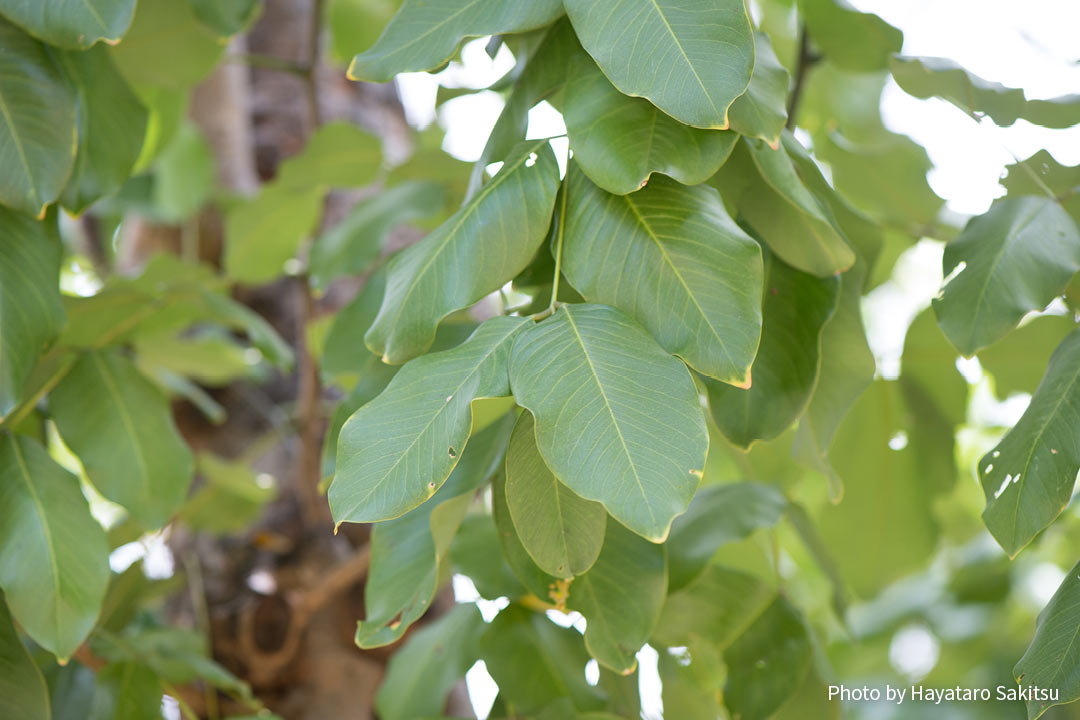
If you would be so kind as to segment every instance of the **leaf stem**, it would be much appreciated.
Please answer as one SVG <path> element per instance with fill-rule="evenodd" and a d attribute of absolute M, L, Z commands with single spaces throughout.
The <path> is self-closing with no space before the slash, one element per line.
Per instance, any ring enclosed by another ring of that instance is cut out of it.
<path fill-rule="evenodd" d="M 561 268 L 563 241 L 565 227 L 566 209 L 568 189 L 569 169 L 563 181 L 559 213 L 557 217 L 555 262 L 551 300 L 548 309 L 548 314 L 554 312 L 556 305 L 561 273 Z"/>

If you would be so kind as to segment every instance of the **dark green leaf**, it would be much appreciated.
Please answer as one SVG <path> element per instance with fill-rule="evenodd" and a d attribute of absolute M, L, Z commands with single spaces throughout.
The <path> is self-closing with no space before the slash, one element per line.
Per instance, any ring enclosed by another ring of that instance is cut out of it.
<path fill-rule="evenodd" d="M 979 473 L 987 503 L 983 518 L 990 532 L 1010 556 L 1015 556 L 1040 532 L 1053 522 L 1069 502 L 1080 467 L 1080 376 L 1080 331 L 1073 331 L 1061 344 L 1051 358 L 1046 373 L 1032 397 L 1031 403 L 1017 424 L 994 449 L 980 460 Z"/>
<path fill-rule="evenodd" d="M 718 651 L 727 648 L 762 611 L 775 596 L 775 591 L 769 585 L 753 575 L 716 565 L 710 565 L 688 585 L 670 594 L 664 605 L 662 614 L 652 639 L 664 645 L 681 646 L 692 644 L 696 638 L 702 639 Z"/>
<path fill-rule="evenodd" d="M 90 481 L 106 497 L 120 504 L 146 528 L 158 528 L 167 522 L 186 496 L 193 474 L 193 459 L 173 420 L 169 403 L 162 393 L 137 371 L 132 363 L 115 352 L 92 352 L 82 356 L 50 395 L 50 408 L 57 426 L 65 442 L 80 459 Z"/>
<path fill-rule="evenodd" d="M 54 217 L 38 223 L 27 216 L 0 207 L 0 419 L 8 415 L 20 401 L 24 386 L 39 356 L 58 335 L 66 317 L 60 302 L 59 279 L 61 244 Z"/>
<path fill-rule="evenodd" d="M 88 720 L 153 720 L 161 715 L 162 691 L 159 679 L 151 669 L 142 664 L 128 661 L 109 664 L 97 673 L 95 690 L 91 706 L 89 708 Z"/>
<path fill-rule="evenodd" d="M 755 36 L 755 60 L 752 77 L 746 93 L 736 99 L 730 108 L 729 113 L 732 129 L 745 136 L 760 138 L 775 149 L 779 146 L 781 135 L 787 121 L 787 95 L 789 75 L 777 58 L 765 33 L 757 32 Z"/>
<path fill-rule="evenodd" d="M 1044 198 L 1020 197 L 1000 200 L 985 214 L 972 220 L 961 235 L 946 245 L 942 268 L 946 280 L 941 296 L 934 300 L 934 309 L 942 329 L 955 347 L 967 357 L 1000 339 L 1013 329 L 1027 312 L 1042 309 L 1055 297 L 1063 293 L 1071 278 L 1080 268 L 1080 232 L 1075 223 L 1056 202 Z"/>
<path fill-rule="evenodd" d="M 404 514 L 434 495 L 454 468 L 469 439 L 473 418 L 472 403 L 475 398 L 508 396 L 507 361 L 513 339 L 526 321 L 520 318 L 498 317 L 486 321 L 464 344 L 450 351 L 421 356 L 398 372 L 383 393 L 355 413 L 343 426 L 338 447 L 337 474 L 328 492 L 331 509 L 336 522 L 368 522 L 391 519 Z"/>
<path fill-rule="evenodd" d="M 696 185 L 710 178 L 727 158 L 738 136 L 735 132 L 691 128 L 670 117 L 645 99 L 625 96 L 615 88 L 586 53 L 574 53 L 564 99 L 564 116 L 575 160 L 594 183 L 609 192 L 624 195 L 644 187 L 653 173 L 661 173 L 688 185 Z"/>
<path fill-rule="evenodd" d="M 0 716 L 14 720 L 51 720 L 48 688 L 39 670 L 19 638 L 6 605 L 0 595 Z"/>
<path fill-rule="evenodd" d="M 799 7 L 811 38 L 831 62 L 844 69 L 862 72 L 884 69 L 892 55 L 900 51 L 903 40 L 903 34 L 874 14 L 857 12 L 846 0 L 800 0 Z"/>
<path fill-rule="evenodd" d="M 374 82 L 389 82 L 397 73 L 434 70 L 449 61 L 466 38 L 522 31 L 543 27 L 555 21 L 563 12 L 559 0 L 537 0 L 525 3 L 508 3 L 497 0 L 406 0 L 374 46 L 354 58 L 349 69 L 350 79 Z"/>
<path fill-rule="evenodd" d="M 679 121 L 699 128 L 726 129 L 729 125 L 728 108 L 748 88 L 754 63 L 754 37 L 747 12 L 741 0 L 654 0 L 646 4 L 635 0 L 611 0 L 602 4 L 591 0 L 565 0 L 566 11 L 582 44 L 615 86 L 625 94 L 645 98 Z"/>
<path fill-rule="evenodd" d="M 3 121 L 0 125 L 0 163 L 5 169 L 0 176 L 0 203 L 19 211 L 42 218 L 48 205 L 58 198 L 74 164 L 77 143 L 76 98 L 43 45 L 0 17 L 0 45 L 4 50 L 0 55 L 0 107 L 4 108 Z M 35 5 L 37 0 L 28 0 L 27 5 Z"/>
<path fill-rule="evenodd" d="M 567 180 L 567 199 L 563 271 L 569 281 L 588 301 L 611 304 L 642 323 L 666 350 L 678 355 L 702 373 L 733 384 L 747 385 L 750 366 L 758 347 L 761 324 L 760 302 L 763 272 L 760 246 L 732 221 L 715 191 L 707 186 L 688 188 L 666 178 L 657 178 L 641 191 L 622 196 L 608 194 L 591 183 L 574 163 L 570 167 Z"/>
<path fill-rule="evenodd" d="M 109 578 L 108 551 L 104 530 L 91 515 L 77 479 L 54 462 L 44 449 L 28 438 L 5 433 L 0 436 L 0 585 L 6 596 L 7 604 L 16 620 L 37 644 L 61 658 L 69 658 L 91 630 L 100 610 Z"/>
<path fill-rule="evenodd" d="M 662 697 L 665 716 L 679 718 L 683 720 L 715 720 L 722 715 L 720 700 L 723 682 L 723 667 L 715 650 L 700 641 L 695 641 L 693 650 L 684 650 L 676 657 L 673 650 L 659 652 L 658 670 L 662 685 Z"/>
<path fill-rule="evenodd" d="M 602 551 L 592 568 L 570 584 L 569 607 L 580 611 L 586 618 L 585 644 L 589 652 L 600 664 L 620 673 L 632 672 L 637 664 L 635 655 L 652 633 L 660 614 L 666 593 L 667 578 L 664 548 L 646 540 L 613 521 L 608 526 Z"/>
<path fill-rule="evenodd" d="M 836 310 L 841 285 L 837 278 L 820 279 L 789 267 L 772 254 L 766 258 L 766 271 L 761 345 L 752 369 L 753 382 L 747 390 L 707 380 L 710 408 L 718 427 L 731 442 L 746 449 L 757 440 L 775 438 L 791 425 L 806 408 L 816 383 L 820 367 L 822 329 Z"/>
<path fill-rule="evenodd" d="M 365 338 L 368 347 L 394 365 L 428 350 L 440 321 L 452 312 L 472 304 L 509 281 L 526 267 L 547 235 L 559 180 L 556 159 L 546 141 L 532 141 L 519 147 L 495 177 L 474 198 L 427 237 L 396 255 L 387 267 L 387 288 L 382 307 Z"/>
<path fill-rule="evenodd" d="M 441 713 L 447 694 L 475 661 L 474 641 L 485 625 L 475 605 L 462 604 L 412 635 L 404 647 L 394 654 L 375 700 L 375 708 L 383 720 L 408 720 Z"/>
<path fill-rule="evenodd" d="M 520 415 L 509 443 L 506 461 L 506 500 L 517 534 L 526 550 L 540 568 L 553 576 L 567 578 L 582 574 L 593 565 L 602 548 L 607 515 L 603 505 L 580 498 L 554 476 L 545 463 L 537 447 L 532 415 L 526 412 Z"/>
<path fill-rule="evenodd" d="M 503 557 L 515 576 L 528 591 L 545 602 L 550 602 L 561 608 L 565 609 L 567 583 L 542 571 L 528 554 L 517 535 L 505 498 L 505 473 L 498 473 L 492 482 L 492 515 Z"/>
<path fill-rule="evenodd" d="M 685 365 L 663 351 L 639 325 L 617 309 L 599 305 L 565 305 L 544 322 L 528 327 L 515 341 L 509 362 L 511 387 L 518 403 L 534 414 L 538 447 L 551 472 L 581 497 L 602 502 L 611 515 L 634 531 L 658 543 L 666 538 L 672 519 L 685 510 L 700 480 L 709 441 L 696 389 Z"/>
<path fill-rule="evenodd" d="M 1053 705 L 1072 702 L 1080 698 L 1080 647 L 1077 643 L 1077 629 L 1080 625 L 1080 562 L 1067 573 L 1048 604 L 1039 614 L 1034 636 L 1029 647 L 1013 670 L 1016 682 L 1026 688 L 1032 686 L 1059 691 L 1060 699 L 1056 701 L 1033 699 L 1027 701 L 1028 720 L 1035 720 Z"/>
<path fill-rule="evenodd" d="M 0 13 L 36 37 L 52 45 L 73 49 L 87 48 L 101 40 L 112 45 L 118 42 L 130 25 L 135 8 L 135 0 L 0 0 Z"/>
<path fill-rule="evenodd" d="M 1055 195 L 1062 206 L 1076 222 L 1080 223 L 1080 165 L 1072 166 L 1064 166 L 1044 149 L 1015 164 L 1006 166 L 1006 177 L 999 182 L 1007 189 L 1010 196 L 1023 195 L 1034 195 L 1045 198 L 1048 189 Z"/>

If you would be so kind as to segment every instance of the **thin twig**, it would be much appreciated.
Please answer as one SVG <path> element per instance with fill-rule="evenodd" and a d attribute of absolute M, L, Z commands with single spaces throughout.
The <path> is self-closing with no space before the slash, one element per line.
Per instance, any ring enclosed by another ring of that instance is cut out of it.
<path fill-rule="evenodd" d="M 557 220 L 555 266 L 553 280 L 553 285 L 550 303 L 548 309 L 548 314 L 554 312 L 556 305 L 561 273 L 561 265 L 564 233 L 565 227 L 569 172 L 563 182 L 559 214 Z"/>
<path fill-rule="evenodd" d="M 811 50 L 809 37 L 805 23 L 801 23 L 799 33 L 799 53 L 796 66 L 794 83 L 787 110 L 788 119 L 786 125 L 789 130 L 796 126 L 796 115 L 801 101 L 806 80 L 809 70 L 821 60 L 821 56 Z"/>

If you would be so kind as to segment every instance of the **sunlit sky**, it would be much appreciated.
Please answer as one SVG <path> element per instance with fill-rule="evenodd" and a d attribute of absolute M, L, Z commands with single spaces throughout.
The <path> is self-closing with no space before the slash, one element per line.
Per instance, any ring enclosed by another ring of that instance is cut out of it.
<path fill-rule="evenodd" d="M 904 32 L 903 54 L 951 58 L 982 78 L 1025 90 L 1027 98 L 1045 98 L 1080 92 L 1080 0 L 1025 0 L 1020 12 L 1016 0 L 848 0 L 860 10 L 876 13 Z M 1005 166 L 1045 148 L 1062 164 L 1080 164 L 1080 125 L 1066 130 L 1046 130 L 1021 120 L 1009 128 L 997 128 L 988 118 L 978 123 L 946 101 L 913 99 L 890 80 L 882 100 L 883 119 L 891 131 L 907 134 L 926 148 L 934 167 L 927 179 L 951 211 L 964 215 L 982 214 L 1004 191 L 998 183 Z M 419 72 L 398 78 L 409 121 L 423 127 L 437 118 L 447 131 L 444 149 L 462 160 L 476 161 L 503 105 L 497 93 L 484 92 L 451 100 L 435 110 L 437 82 L 450 86 L 484 88 L 510 69 L 514 60 L 504 47 L 493 61 L 486 55 L 483 38 L 466 45 L 462 63 L 455 63 L 436 78 Z M 875 355 L 897 356 L 909 319 L 927 303 L 940 284 L 940 244 L 922 244 L 900 265 L 894 283 L 872 296 L 866 308 Z M 661 711 L 655 651 L 647 647 L 639 657 L 644 717 L 658 717 Z M 480 662 L 469 672 L 468 686 L 479 717 L 486 717 L 497 690 Z M 894 662 L 899 667 L 929 659 L 932 667 L 937 651 L 926 638 L 908 633 Z M 530 114 L 529 137 L 553 136 L 566 132 L 558 113 L 545 103 Z M 457 578 L 454 586 L 460 601 L 477 597 L 467 578 Z M 890 315 L 892 323 L 873 323 L 873 315 Z M 1052 590 L 1059 578 L 1041 584 Z"/>

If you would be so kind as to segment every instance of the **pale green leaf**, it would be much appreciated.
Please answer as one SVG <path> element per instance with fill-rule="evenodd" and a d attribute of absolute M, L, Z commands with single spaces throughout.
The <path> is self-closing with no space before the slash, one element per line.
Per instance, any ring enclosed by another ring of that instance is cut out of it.
<path fill-rule="evenodd" d="M 475 639 L 485 626 L 479 611 L 474 604 L 458 604 L 448 613 L 413 634 L 405 645 L 393 655 L 375 700 L 375 708 L 382 720 L 411 720 L 429 715 L 438 715 L 443 709 L 447 694 L 476 660 Z"/>
<path fill-rule="evenodd" d="M 215 162 L 213 152 L 200 130 L 192 123 L 183 121 L 177 129 L 170 141 L 162 150 L 154 163 L 152 197 L 155 211 L 165 222 L 180 223 L 188 220 L 200 210 L 210 197 L 215 185 Z"/>
<path fill-rule="evenodd" d="M 450 60 L 464 40 L 469 38 L 536 29 L 554 22 L 563 12 L 560 0 L 533 0 L 529 2 L 506 2 L 500 0 L 406 0 L 373 47 L 354 57 L 349 69 L 350 79 L 374 82 L 388 82 L 398 73 L 434 70 Z"/>
<path fill-rule="evenodd" d="M 381 165 L 381 143 L 377 137 L 353 124 L 345 122 L 334 122 L 321 126 L 307 141 L 302 151 L 282 162 L 274 184 L 285 190 L 299 192 L 318 187 L 327 188 L 361 187 L 370 183 Z"/>
<path fill-rule="evenodd" d="M 124 34 L 131 22 L 136 4 L 135 0 L 0 0 L 0 13 L 35 37 L 53 45 L 71 49 L 86 49 L 100 40 L 114 45 Z"/>
<path fill-rule="evenodd" d="M 1080 467 L 1080 376 L 1080 331 L 1073 331 L 1060 345 L 1051 358 L 1047 370 L 1023 416 L 994 449 L 979 461 L 979 474 L 987 502 L 983 517 L 990 532 L 1010 556 L 1014 556 L 1056 519 L 1070 500 Z"/>
<path fill-rule="evenodd" d="M 218 535 L 243 532 L 255 521 L 262 510 L 277 494 L 274 484 L 262 482 L 245 461 L 231 461 L 203 451 L 197 457 L 197 472 L 204 482 L 179 511 L 179 517 L 189 528 Z"/>
<path fill-rule="evenodd" d="M 720 703 L 724 671 L 717 652 L 705 643 L 695 638 L 692 648 L 684 648 L 679 651 L 671 647 L 667 652 L 659 651 L 658 670 L 662 686 L 662 697 L 665 716 L 679 718 L 683 720 L 715 720 L 723 715 Z"/>
<path fill-rule="evenodd" d="M 92 484 L 107 498 L 124 506 L 133 517 L 148 529 L 158 528 L 167 522 L 186 496 L 193 475 L 193 459 L 173 420 L 168 400 L 151 382 L 141 375 L 131 362 L 115 352 L 90 352 L 82 356 L 50 395 L 50 409 L 64 442 L 80 459 Z"/>
<path fill-rule="evenodd" d="M 1033 319 L 991 346 L 978 352 L 978 357 L 981 367 L 993 376 L 996 395 L 1003 399 L 1015 393 L 1033 393 L 1041 379 L 1053 352 L 1069 333 L 1077 328 L 1075 320 L 1068 315 L 1045 315 Z"/>
<path fill-rule="evenodd" d="M 529 327 L 516 339 L 509 361 L 511 387 L 518 403 L 529 410 L 535 418 L 537 443 L 544 460 L 555 476 L 581 497 L 603 503 L 611 515 L 637 533 L 658 543 L 666 538 L 672 519 L 685 510 L 700 480 L 708 447 L 708 436 L 696 388 L 685 366 L 660 348 L 648 333 L 622 312 L 604 305 L 565 305 L 544 322 Z"/>
<path fill-rule="evenodd" d="M 589 301 L 613 305 L 640 322 L 667 351 L 678 355 L 698 371 L 725 382 L 746 386 L 760 336 L 763 267 L 760 247 L 728 215 L 716 191 L 706 186 L 686 187 L 665 178 L 657 178 L 643 190 L 624 196 L 612 195 L 593 185 L 574 163 L 568 172 L 563 270 L 569 282 Z"/>
<path fill-rule="evenodd" d="M 900 51 L 903 41 L 903 33 L 872 13 L 860 13 L 845 0 L 800 0 L 799 7 L 811 38 L 829 60 L 837 66 L 849 70 L 863 72 L 884 69 L 892 55 Z"/>
<path fill-rule="evenodd" d="M 134 661 L 110 663 L 97 672 L 94 695 L 88 711 L 87 720 L 148 720 L 161 714 L 162 694 L 161 682 L 155 673 L 145 665 Z"/>
<path fill-rule="evenodd" d="M 968 384 L 957 368 L 958 353 L 943 334 L 934 317 L 932 309 L 927 308 L 914 319 L 906 334 L 901 359 L 901 382 L 904 387 L 917 386 L 924 396 L 929 397 L 951 425 L 963 423 L 967 415 Z"/>
<path fill-rule="evenodd" d="M 139 0 L 133 21 L 122 42 L 110 49 L 120 71 L 133 85 L 186 91 L 200 82 L 211 72 L 221 58 L 227 42 L 199 20 L 189 2 L 181 0 Z"/>
<path fill-rule="evenodd" d="M 609 192 L 624 195 L 644 187 L 653 173 L 661 173 L 688 185 L 696 185 L 710 178 L 727 158 L 738 136 L 735 132 L 692 128 L 668 116 L 647 100 L 626 96 L 616 89 L 587 54 L 579 51 L 572 56 L 569 81 L 566 87 L 563 112 L 575 161 L 593 182 Z"/>
<path fill-rule="evenodd" d="M 235 206 L 226 216 L 224 265 L 228 275 L 241 283 L 254 284 L 267 282 L 282 274 L 284 264 L 295 255 L 302 241 L 314 230 L 322 211 L 324 190 L 319 187 L 298 191 L 277 183 L 264 187 L 254 199 Z"/>
<path fill-rule="evenodd" d="M 1072 127 L 1080 123 L 1080 94 L 1074 93 L 1047 99 L 1031 99 L 1027 101 L 1022 117 L 1032 123 L 1046 128 L 1057 129 L 1063 129 Z"/>
<path fill-rule="evenodd" d="M 988 115 L 999 126 L 1012 125 L 1023 113 L 1025 102 L 1024 90 L 985 80 L 967 71 L 954 61 L 946 58 L 926 57 L 895 57 L 890 59 L 889 67 L 896 82 L 907 93 L 919 98 L 941 97 L 971 116 Z"/>
<path fill-rule="evenodd" d="M 8 415 L 20 401 L 24 386 L 39 356 L 58 335 L 65 318 L 58 287 L 61 252 L 61 244 L 54 217 L 40 223 L 24 215 L 0 207 L 0 419 Z"/>
<path fill-rule="evenodd" d="M 4 434 L 0 435 L 0 584 L 14 619 L 38 645 L 61 658 L 69 658 L 90 632 L 101 608 L 109 577 L 108 550 L 104 531 L 92 516 L 77 479 L 54 462 L 43 448 L 27 437 Z"/>
<path fill-rule="evenodd" d="M 1080 626 L 1080 562 L 1065 575 L 1056 592 L 1038 617 L 1035 633 L 1030 645 L 1012 671 L 1017 683 L 1026 688 L 1032 686 L 1059 691 L 1060 699 L 1056 701 L 1033 698 L 1027 701 L 1027 713 L 1029 720 L 1035 720 L 1053 705 L 1072 702 L 1080 698 L 1080 647 L 1077 630 Z"/>
<path fill-rule="evenodd" d="M 49 56 L 44 46 L 0 17 L 0 109 L 0 166 L 5 170 L 0 175 L 0 204 L 37 217 L 44 217 L 45 207 L 58 198 L 74 164 L 77 142 L 76 99 L 69 85 Z"/>
<path fill-rule="evenodd" d="M 765 33 L 757 32 L 754 37 L 755 43 L 755 60 L 752 77 L 746 92 L 735 100 L 728 111 L 732 129 L 742 135 L 762 139 L 775 149 L 779 146 L 781 135 L 787 122 L 787 96 L 789 75 L 777 58 Z"/>
<path fill-rule="evenodd" d="M 251 25 L 262 8 L 262 0 L 188 0 L 191 4 L 195 15 L 200 21 L 222 36 L 229 36 L 238 33 Z"/>
<path fill-rule="evenodd" d="M 107 49 L 99 46 L 85 52 L 57 52 L 55 56 L 75 89 L 78 111 L 79 144 L 73 170 L 62 196 L 63 204 L 69 211 L 79 213 L 98 198 L 115 193 L 127 179 L 142 149 L 149 113 L 117 70 Z"/>
<path fill-rule="evenodd" d="M 506 502 L 505 493 L 506 478 L 504 472 L 496 475 L 492 482 L 492 516 L 503 557 L 516 578 L 530 593 L 546 602 L 550 602 L 561 608 L 565 608 L 565 581 L 545 573 L 537 566 L 523 546 L 515 528 Z"/>
<path fill-rule="evenodd" d="M 973 219 L 961 235 L 946 245 L 942 268 L 946 279 L 941 295 L 933 304 L 940 326 L 955 347 L 967 357 L 1000 339 L 1014 328 L 1027 312 L 1042 309 L 1064 291 L 1072 277 L 1080 268 L 1080 232 L 1075 223 L 1056 202 L 1044 198 L 1017 197 L 996 202 L 987 213 Z"/>
<path fill-rule="evenodd" d="M 646 98 L 666 113 L 686 124 L 701 128 L 726 129 L 729 125 L 728 109 L 734 100 L 747 90 L 754 64 L 754 37 L 743 0 L 613 0 L 601 3 L 590 0 L 565 0 L 566 11 L 582 44 L 615 86 L 624 94 Z"/>
<path fill-rule="evenodd" d="M 839 278 L 820 279 L 790 267 L 771 254 L 766 257 L 765 285 L 761 344 L 752 368 L 753 382 L 747 390 L 707 380 L 710 409 L 718 427 L 731 442 L 742 448 L 749 448 L 755 441 L 773 439 L 793 424 L 807 407 L 817 381 L 821 360 L 821 339 L 823 328 L 835 311 L 840 293 Z"/>
<path fill-rule="evenodd" d="M 512 605 L 500 612 L 478 640 L 480 655 L 499 688 L 500 696 L 520 713 L 533 713 L 560 696 L 570 698 L 573 707 L 579 710 L 596 710 L 604 706 L 601 694 L 585 682 L 585 668 L 588 658 L 579 633 L 570 628 L 561 628 L 544 616 L 517 605 Z"/>
<path fill-rule="evenodd" d="M 402 0 L 330 0 L 327 4 L 327 27 L 330 37 L 330 48 L 334 62 L 346 66 L 360 50 L 371 47 L 402 4 Z"/>
<path fill-rule="evenodd" d="M 19 638 L 6 605 L 0 595 L 0 716 L 22 720 L 50 720 L 51 716 L 48 688 L 39 670 Z"/>
<path fill-rule="evenodd" d="M 689 584 L 670 594 L 666 600 L 652 639 L 660 644 L 672 646 L 684 646 L 692 644 L 696 637 L 706 641 L 711 647 L 721 651 L 733 643 L 775 596 L 775 591 L 766 582 L 748 573 L 714 564 L 708 566 Z"/>
<path fill-rule="evenodd" d="M 387 289 L 381 309 L 365 338 L 368 347 L 390 364 L 398 364 L 423 352 L 432 344 L 438 322 L 454 311 L 468 306 L 509 281 L 526 267 L 547 235 L 559 180 L 557 163 L 549 145 L 543 140 L 522 144 L 491 181 L 474 198 L 427 237 L 396 255 L 387 268 Z"/>
<path fill-rule="evenodd" d="M 339 439 L 336 477 L 327 494 L 335 522 L 369 522 L 392 519 L 402 515 L 434 495 L 453 470 L 468 441 L 472 422 L 472 403 L 475 398 L 508 396 L 507 360 L 513 340 L 527 321 L 521 318 L 495 317 L 484 323 L 465 343 L 455 349 L 418 358 L 399 371 L 383 393 L 356 412 L 343 426 Z"/>
<path fill-rule="evenodd" d="M 585 644 L 590 654 L 602 665 L 616 672 L 625 674 L 635 670 L 637 663 L 635 655 L 651 634 L 658 620 L 666 594 L 667 580 L 664 548 L 640 537 L 614 521 L 608 525 L 603 548 L 597 561 L 587 573 L 573 580 L 567 605 L 582 613 L 586 619 Z"/>
<path fill-rule="evenodd" d="M 547 467 L 537 448 L 532 415 L 526 412 L 521 414 L 510 439 L 506 462 L 506 500 L 517 534 L 526 550 L 540 568 L 553 576 L 567 578 L 582 574 L 593 565 L 602 547 L 607 514 L 601 504 L 582 499 L 556 478 Z"/>
<path fill-rule="evenodd" d="M 769 717 L 792 695 L 800 689 L 811 665 L 812 653 L 811 641 L 804 621 L 786 599 L 779 595 L 723 654 L 729 672 L 724 692 L 724 702 L 734 717 L 750 720 L 763 720 Z"/>

